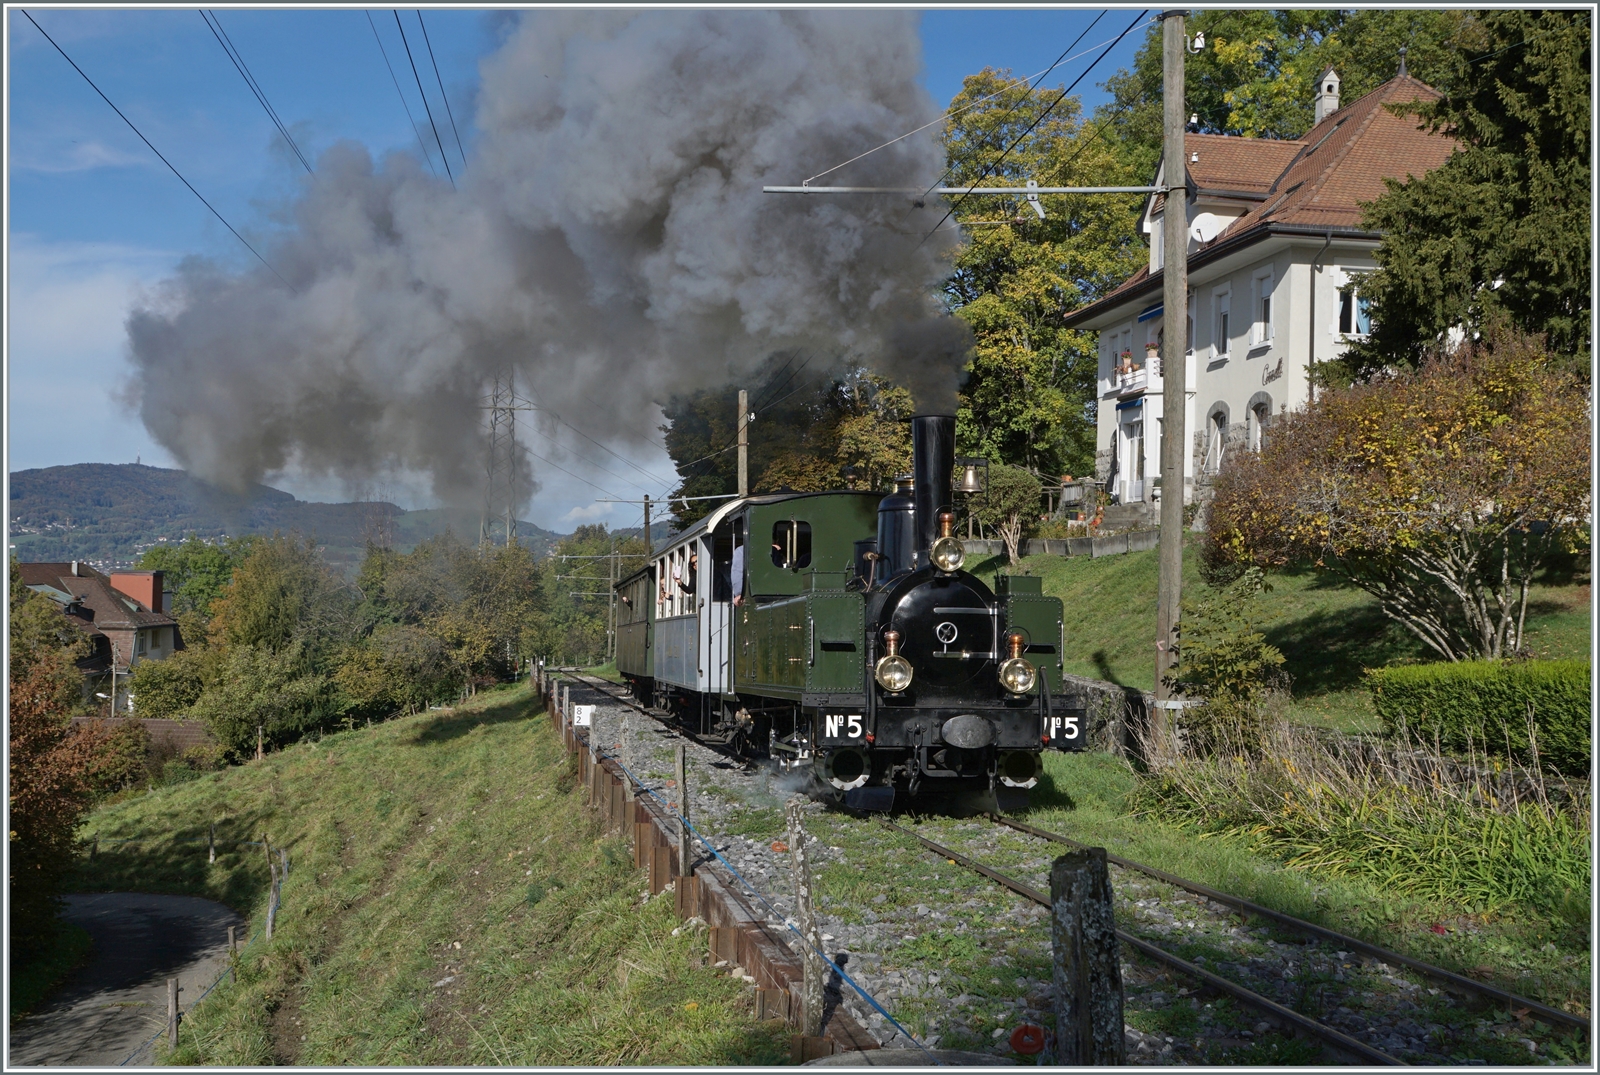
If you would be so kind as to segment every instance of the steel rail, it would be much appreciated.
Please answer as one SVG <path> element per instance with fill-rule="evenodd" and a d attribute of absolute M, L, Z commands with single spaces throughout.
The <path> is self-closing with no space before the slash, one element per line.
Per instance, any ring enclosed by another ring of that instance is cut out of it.
<path fill-rule="evenodd" d="M 1108 853 L 1108 861 L 1145 874 L 1174 886 L 1245 912 L 1392 964 L 1399 964 L 1446 984 L 1503 1002 L 1512 1010 L 1523 1010 L 1545 1022 L 1576 1028 L 1586 1032 L 1590 1029 L 1590 1019 L 1560 1010 L 1402 954 L 1146 865 Z M 1007 816 L 992 813 L 987 815 L 992 821 L 1027 834 L 1079 849 L 1089 846 L 1056 833 L 1049 832 Z"/>
<path fill-rule="evenodd" d="M 1118 928 L 1116 937 L 1138 952 L 1196 979 L 1258 1010 L 1311 1035 L 1366 1062 L 1390 1066 L 1406 1066 L 1403 1062 L 1354 1038 L 1183 959 Z M 998 882 L 1010 890 L 1042 906 L 1049 907 L 1052 903 L 1047 895 L 1019 881 L 885 819 L 880 819 L 881 824 L 916 840 L 929 850 Z"/>

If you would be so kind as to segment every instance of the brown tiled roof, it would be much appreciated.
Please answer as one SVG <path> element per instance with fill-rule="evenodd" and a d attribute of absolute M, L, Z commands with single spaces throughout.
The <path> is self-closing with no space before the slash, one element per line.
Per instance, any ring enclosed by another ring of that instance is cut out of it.
<path fill-rule="evenodd" d="M 34 590 L 50 590 L 58 600 L 69 599 L 81 605 L 88 614 L 68 615 L 88 629 L 172 626 L 177 623 L 172 617 L 152 611 L 142 603 L 112 588 L 109 578 L 80 562 L 77 566 L 78 574 L 73 574 L 73 563 L 23 563 L 18 565 L 22 582 Z"/>
<path fill-rule="evenodd" d="M 1304 136 L 1302 148 L 1274 182 L 1263 204 L 1232 223 L 1213 243 L 1267 221 L 1314 227 L 1360 227 L 1362 215 L 1361 203 L 1373 200 L 1386 191 L 1384 180 L 1419 176 L 1443 164 L 1456 147 L 1453 139 L 1420 129 L 1416 117 L 1394 115 L 1385 105 L 1438 99 L 1439 92 L 1408 75 L 1400 75 L 1326 118 Z"/>
<path fill-rule="evenodd" d="M 1190 157 L 1187 168 L 1190 183 L 1199 189 L 1265 194 L 1276 178 L 1305 145 L 1301 140 L 1281 140 L 1198 134 L 1191 134 L 1184 137 L 1185 154 Z"/>
<path fill-rule="evenodd" d="M 1363 202 L 1371 201 L 1386 191 L 1384 180 L 1419 176 L 1443 164 L 1456 147 L 1452 138 L 1420 129 L 1415 117 L 1393 115 L 1384 105 L 1439 98 L 1439 92 L 1408 75 L 1400 75 L 1327 117 L 1298 140 L 1290 142 L 1211 135 L 1186 135 L 1185 146 L 1196 143 L 1201 160 L 1189 166 L 1192 180 L 1203 188 L 1216 177 L 1241 176 L 1251 160 L 1264 161 L 1272 153 L 1287 154 L 1266 187 L 1263 201 L 1189 256 L 1192 264 L 1205 262 L 1207 254 L 1253 241 L 1252 231 L 1264 238 L 1272 227 L 1360 230 Z M 1135 292 L 1151 291 L 1163 275 L 1144 266 L 1101 299 L 1066 315 L 1069 324 L 1078 323 Z"/>

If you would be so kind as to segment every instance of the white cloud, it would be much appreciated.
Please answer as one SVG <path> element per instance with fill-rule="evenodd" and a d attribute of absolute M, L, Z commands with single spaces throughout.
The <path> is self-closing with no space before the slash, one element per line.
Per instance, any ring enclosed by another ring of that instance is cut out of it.
<path fill-rule="evenodd" d="M 586 506 L 572 507 L 557 520 L 561 524 L 571 526 L 590 524 L 610 518 L 616 505 L 608 503 L 596 503 Z"/>
<path fill-rule="evenodd" d="M 131 462 L 137 457 L 154 464 L 171 465 L 170 457 L 154 443 L 133 414 L 117 398 L 127 378 L 123 323 L 134 297 L 170 272 L 176 257 L 172 252 L 110 243 L 44 242 L 28 234 L 13 234 L 10 241 L 8 311 L 6 344 L 9 466 L 15 469 L 90 461 Z"/>
<path fill-rule="evenodd" d="M 106 167 L 161 167 L 155 157 L 147 151 L 142 153 L 126 151 L 96 140 L 74 141 L 67 146 L 51 147 L 53 151 L 50 155 L 36 155 L 13 158 L 11 164 L 14 170 L 48 173 L 65 173 L 86 171 Z"/>

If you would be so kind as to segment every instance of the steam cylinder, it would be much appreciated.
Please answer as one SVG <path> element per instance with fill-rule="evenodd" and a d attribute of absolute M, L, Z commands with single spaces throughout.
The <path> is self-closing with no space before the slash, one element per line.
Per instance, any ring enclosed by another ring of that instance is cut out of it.
<path fill-rule="evenodd" d="M 919 568 L 928 564 L 928 553 L 932 543 L 938 536 L 938 512 L 952 507 L 951 481 L 954 464 L 954 444 L 956 421 L 955 415 L 918 415 L 911 418 L 912 434 L 914 483 L 912 493 L 914 505 L 915 563 Z"/>

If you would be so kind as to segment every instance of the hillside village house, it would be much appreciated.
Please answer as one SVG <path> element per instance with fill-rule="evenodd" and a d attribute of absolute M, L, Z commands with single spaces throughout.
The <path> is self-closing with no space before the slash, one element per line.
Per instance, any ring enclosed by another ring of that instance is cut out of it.
<path fill-rule="evenodd" d="M 1297 141 L 1194 134 L 1185 136 L 1188 194 L 1187 428 L 1193 437 L 1185 465 L 1184 502 L 1205 501 L 1208 483 L 1230 450 L 1257 448 L 1274 415 L 1303 406 L 1314 392 L 1309 375 L 1312 364 L 1334 359 L 1369 327 L 1354 275 L 1377 267 L 1373 257 L 1380 236 L 1361 227 L 1362 205 L 1385 192 L 1384 179 L 1418 176 L 1444 163 L 1455 146 L 1449 138 L 1419 130 L 1416 118 L 1395 116 L 1384 105 L 1439 98 L 1438 92 L 1406 74 L 1403 64 L 1397 76 L 1346 107 L 1339 107 L 1340 77 L 1330 69 L 1318 80 L 1314 127 Z M 1149 264 L 1104 298 L 1066 316 L 1069 327 L 1099 331 L 1097 476 L 1129 521 L 1155 521 L 1163 391 L 1158 348 L 1164 332 L 1162 227 L 1166 199 L 1156 194 L 1147 201 L 1142 227 L 1150 242 Z"/>
<path fill-rule="evenodd" d="M 78 661 L 86 701 L 100 693 L 110 702 L 113 713 L 133 714 L 136 700 L 129 691 L 127 676 L 143 661 L 164 659 L 184 646 L 176 619 L 165 613 L 164 573 L 160 571 L 125 571 L 104 575 L 80 561 L 64 563 L 21 563 L 19 567 L 23 584 L 56 602 L 65 616 L 91 639 L 93 652 Z"/>

